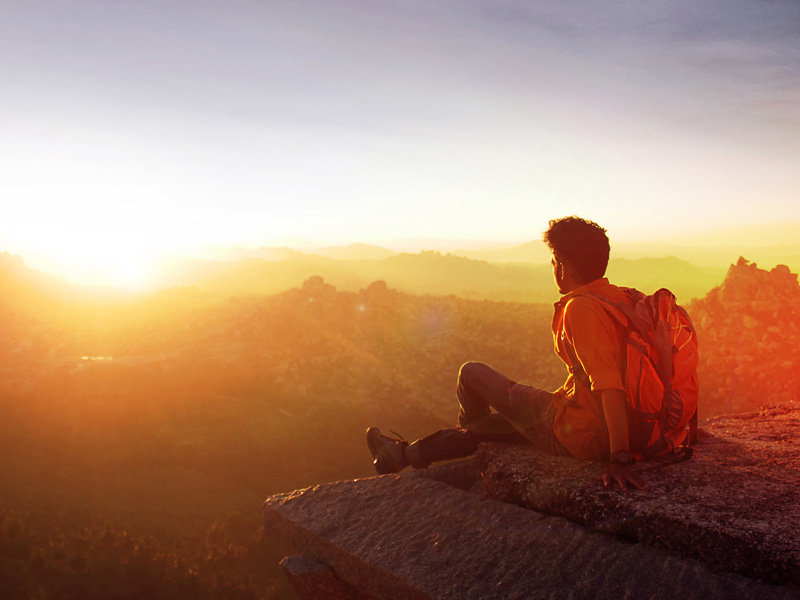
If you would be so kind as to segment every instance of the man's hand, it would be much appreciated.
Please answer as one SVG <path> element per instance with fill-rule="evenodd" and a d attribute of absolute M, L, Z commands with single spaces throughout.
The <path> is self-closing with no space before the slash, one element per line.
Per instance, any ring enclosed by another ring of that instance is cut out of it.
<path fill-rule="evenodd" d="M 608 428 L 610 444 L 610 453 L 613 458 L 615 452 L 620 451 L 629 452 L 629 437 L 627 417 L 627 404 L 624 390 L 616 389 L 604 389 L 600 391 L 605 420 Z M 627 491 L 629 485 L 637 489 L 646 489 L 646 482 L 630 468 L 629 464 L 621 464 L 612 462 L 603 477 L 604 485 L 607 487 L 616 483 L 623 491 Z"/>
<path fill-rule="evenodd" d="M 647 485 L 643 478 L 634 472 L 633 469 L 627 466 L 611 463 L 607 471 L 603 476 L 604 486 L 607 487 L 615 482 L 618 484 L 623 491 L 627 491 L 629 485 L 637 489 L 647 489 Z"/>

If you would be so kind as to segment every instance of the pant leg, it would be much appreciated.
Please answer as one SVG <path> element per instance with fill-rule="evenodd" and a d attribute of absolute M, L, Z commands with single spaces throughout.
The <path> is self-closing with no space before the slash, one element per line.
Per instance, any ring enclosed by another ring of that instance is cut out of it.
<path fill-rule="evenodd" d="M 441 430 L 409 445 L 404 452 L 414 468 L 425 468 L 434 462 L 467 457 L 475 453 L 481 442 L 498 441 L 530 443 L 542 451 L 559 456 L 568 456 L 569 452 L 558 442 L 553 431 L 554 407 L 551 393 L 514 382 L 485 364 L 474 362 L 462 364 L 457 381 L 457 395 L 460 407 L 458 419 L 459 427 Z"/>
<path fill-rule="evenodd" d="M 550 454 L 565 456 L 571 455 L 556 438 L 553 429 L 555 410 L 552 393 L 513 381 L 483 363 L 467 362 L 460 368 L 457 385 L 457 395 L 460 406 L 458 420 L 459 428 L 478 434 L 504 435 L 509 434 L 510 438 L 502 441 L 520 441 L 520 435 L 539 449 Z M 439 455 L 438 449 L 448 440 L 453 440 L 454 447 L 466 449 L 469 444 L 474 444 L 473 454 L 480 441 L 492 441 L 491 438 L 479 439 L 474 436 L 467 436 L 468 443 L 451 434 L 441 440 L 423 445 L 423 454 L 433 457 Z M 447 454 L 442 450 L 441 455 Z"/>
<path fill-rule="evenodd" d="M 508 395 L 508 391 L 515 383 L 482 363 L 470 362 L 463 364 L 459 371 L 456 393 L 460 407 L 458 419 L 458 428 L 443 429 L 410 444 L 405 451 L 407 457 L 414 468 L 425 468 L 433 462 L 462 458 L 473 455 L 481 442 L 490 441 L 526 442 L 528 441 L 505 417 L 491 410 L 493 399 Z"/>
<path fill-rule="evenodd" d="M 484 433 L 508 433 L 516 430 L 504 416 L 492 411 L 491 408 L 496 399 L 507 396 L 514 382 L 484 364 L 476 362 L 468 362 L 460 367 L 457 382 L 456 393 L 460 408 L 458 419 L 458 427 Z"/>
<path fill-rule="evenodd" d="M 505 431 L 511 429 L 523 432 L 547 419 L 553 403 L 552 393 L 530 386 L 520 384 L 506 377 L 485 364 L 474 362 L 463 364 L 459 372 L 457 391 L 460 407 L 458 422 L 460 427 L 476 431 L 491 432 L 498 432 L 495 425 L 501 416 L 507 424 Z"/>
<path fill-rule="evenodd" d="M 413 468 L 426 468 L 433 462 L 463 458 L 473 455 L 481 442 L 496 441 L 530 443 L 520 432 L 516 431 L 505 433 L 483 433 L 462 429 L 452 428 L 438 431 L 407 446 L 404 452 Z"/>

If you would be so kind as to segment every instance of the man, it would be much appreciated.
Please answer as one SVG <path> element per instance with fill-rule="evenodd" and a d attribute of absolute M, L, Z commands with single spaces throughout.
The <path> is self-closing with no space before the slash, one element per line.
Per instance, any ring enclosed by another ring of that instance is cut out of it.
<path fill-rule="evenodd" d="M 459 371 L 457 391 L 460 408 L 457 428 L 442 430 L 411 444 L 384 435 L 374 426 L 367 431 L 367 442 L 378 474 L 398 472 L 407 466 L 424 468 L 437 461 L 465 457 L 474 453 L 482 441 L 526 441 L 551 454 L 591 460 L 610 460 L 604 478 L 605 486 L 616 484 L 626 491 L 629 485 L 642 490 L 646 483 L 632 469 L 624 378 L 626 330 L 603 309 L 599 302 L 585 294 L 596 294 L 618 303 L 627 302 L 624 292 L 604 277 L 610 251 L 606 230 L 593 222 L 574 216 L 551 221 L 543 237 L 552 252 L 551 262 L 555 284 L 562 297 L 556 304 L 552 325 L 556 353 L 569 369 L 569 375 L 563 386 L 553 393 L 514 382 L 482 363 L 466 363 Z"/>

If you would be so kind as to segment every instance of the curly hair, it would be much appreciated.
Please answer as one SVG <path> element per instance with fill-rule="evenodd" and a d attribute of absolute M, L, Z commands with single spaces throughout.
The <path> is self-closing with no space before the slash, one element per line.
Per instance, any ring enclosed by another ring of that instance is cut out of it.
<path fill-rule="evenodd" d="M 569 262 L 584 282 L 588 283 L 604 276 L 609 261 L 610 247 L 606 230 L 593 221 L 583 219 L 576 216 L 563 217 L 565 218 L 550 220 L 548 229 L 543 235 L 543 240 L 558 258 Z"/>

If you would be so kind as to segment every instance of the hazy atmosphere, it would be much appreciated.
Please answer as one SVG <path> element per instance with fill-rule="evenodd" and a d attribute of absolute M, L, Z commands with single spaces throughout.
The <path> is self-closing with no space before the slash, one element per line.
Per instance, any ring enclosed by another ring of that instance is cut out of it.
<path fill-rule="evenodd" d="M 688 315 L 673 310 L 657 367 L 622 348 L 627 313 L 593 307 L 576 328 L 591 339 L 592 356 L 618 356 L 607 347 L 611 330 L 619 334 L 619 374 L 629 381 L 651 381 L 657 373 L 685 374 L 652 393 L 658 402 L 644 412 L 660 421 L 696 413 L 702 432 L 692 461 L 651 465 L 624 461 L 607 469 L 642 469 L 651 491 L 607 488 L 592 475 L 590 494 L 576 493 L 601 512 L 602 535 L 633 554 L 659 549 L 682 561 L 674 533 L 698 553 L 691 560 L 730 558 L 731 574 L 763 587 L 787 581 L 798 591 L 800 514 L 794 500 L 800 478 L 800 2 L 773 0 L 622 0 L 617 2 L 504 0 L 0 0 L 0 599 L 293 600 L 297 598 L 277 562 L 296 550 L 264 522 L 263 499 L 332 482 L 366 486 L 428 478 L 374 478 L 387 459 L 364 442 L 368 426 L 412 440 L 455 425 L 459 368 L 469 360 L 489 365 L 513 380 L 552 392 L 579 373 L 553 350 L 566 347 L 567 318 L 552 305 L 567 291 L 634 287 L 647 295 L 668 287 Z M 514 565 L 564 577 L 564 595 L 596 597 L 574 592 L 571 569 L 546 547 L 553 569 L 504 555 L 509 541 L 481 516 L 476 539 L 462 519 L 463 501 L 447 502 L 458 518 L 444 519 L 433 504 L 408 504 L 434 518 L 410 544 L 344 527 L 349 537 L 377 551 L 429 547 L 469 571 L 438 524 L 455 526 L 468 550 L 489 552 L 479 535 L 491 536 L 504 553 L 482 561 L 476 577 Z M 549 220 L 574 214 L 596 221 L 609 231 L 611 255 L 605 274 L 605 238 L 590 226 L 569 242 L 569 249 L 589 247 L 593 235 L 592 271 L 577 271 L 568 252 L 552 265 L 542 234 Z M 476 480 L 462 489 L 491 492 L 486 473 L 530 484 L 516 499 L 548 496 L 530 463 L 507 459 L 490 470 L 471 462 Z M 610 573 L 668 579 L 670 571 L 633 567 L 605 549 L 587 559 L 607 595 Z M 639 404 L 612 388 L 586 402 L 595 412 L 613 391 L 618 427 L 606 415 L 591 418 L 624 442 L 633 436 L 623 419 Z M 670 520 L 646 534 L 638 507 L 661 507 Z M 620 513 L 636 530 L 619 531 L 609 498 L 634 498 Z M 563 502 L 560 481 L 553 501 L 580 527 L 584 509 Z M 337 505 L 368 529 L 369 519 L 337 491 Z M 558 545 L 557 513 L 536 519 Z M 481 445 L 499 452 L 536 453 L 530 445 Z M 734 437 L 748 427 L 775 426 L 746 442 Z M 351 495 L 402 520 L 369 494 Z M 629 365 L 650 366 L 650 379 L 631 376 Z M 697 484 L 722 482 L 692 501 Z M 644 597 L 621 589 L 619 594 L 597 597 Z"/>
<path fill-rule="evenodd" d="M 507 1 L 299 2 L 126 1 L 120 2 L 5 0 L 0 6 L 0 128 L 0 194 L 5 210 L 0 226 L 0 247 L 79 281 L 127 285 L 146 279 L 149 261 L 164 254 L 191 254 L 210 247 L 308 246 L 365 242 L 402 249 L 436 248 L 430 238 L 511 245 L 537 239 L 551 217 L 576 213 L 604 224 L 615 241 L 678 239 L 690 245 L 704 243 L 705 232 L 783 222 L 782 240 L 770 229 L 758 230 L 750 245 L 788 242 L 800 221 L 797 162 L 800 157 L 800 7 L 792 1 L 511 2 Z"/>

